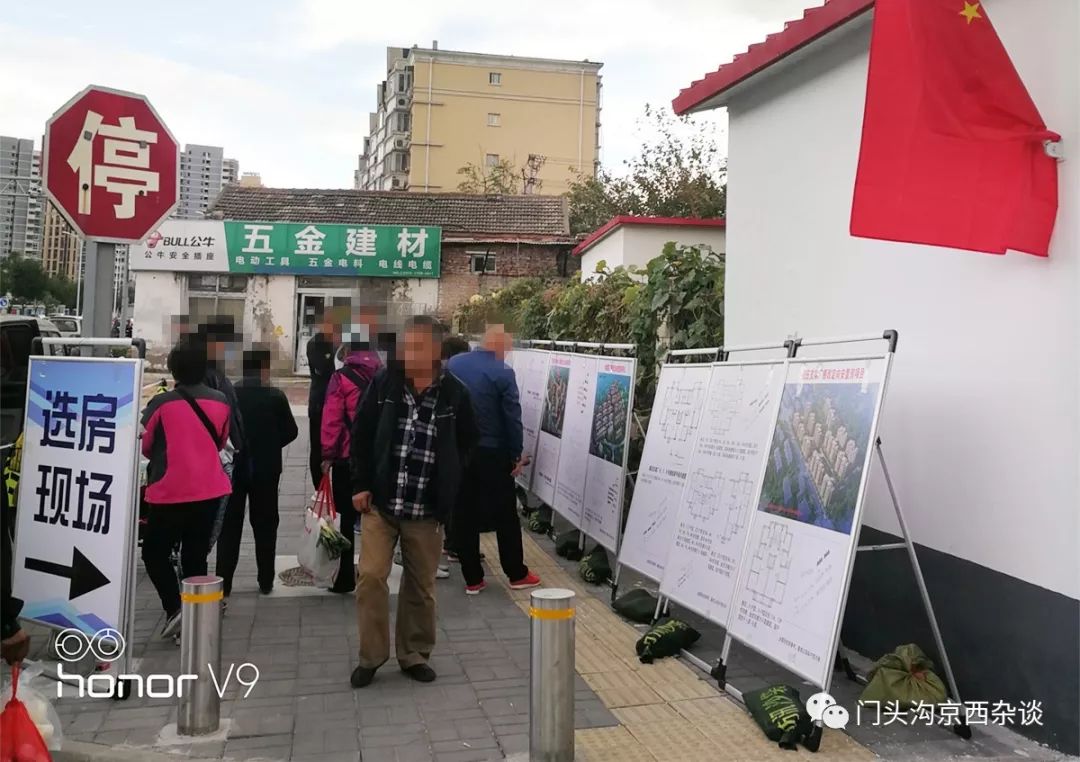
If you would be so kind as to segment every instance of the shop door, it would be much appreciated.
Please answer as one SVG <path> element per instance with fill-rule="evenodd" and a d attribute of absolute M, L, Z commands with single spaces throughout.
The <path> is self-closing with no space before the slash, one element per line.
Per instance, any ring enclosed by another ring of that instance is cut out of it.
<path fill-rule="evenodd" d="M 318 330 L 318 323 L 329 298 L 323 294 L 302 293 L 298 294 L 297 343 L 295 354 L 295 373 L 309 376 L 307 352 L 306 351 L 308 341 Z"/>

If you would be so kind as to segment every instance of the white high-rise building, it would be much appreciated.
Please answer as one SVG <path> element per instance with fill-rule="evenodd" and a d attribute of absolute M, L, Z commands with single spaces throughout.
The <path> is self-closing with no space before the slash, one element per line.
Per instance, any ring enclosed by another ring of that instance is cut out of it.
<path fill-rule="evenodd" d="M 16 253 L 35 258 L 40 258 L 43 218 L 40 152 L 34 150 L 34 140 L 0 136 L 0 258 Z"/>
<path fill-rule="evenodd" d="M 224 158 L 224 149 L 220 147 L 188 144 L 180 156 L 180 201 L 173 217 L 184 219 L 202 219 L 209 207 L 213 204 L 224 185 L 238 181 L 240 176 L 239 164 L 237 160 Z"/>

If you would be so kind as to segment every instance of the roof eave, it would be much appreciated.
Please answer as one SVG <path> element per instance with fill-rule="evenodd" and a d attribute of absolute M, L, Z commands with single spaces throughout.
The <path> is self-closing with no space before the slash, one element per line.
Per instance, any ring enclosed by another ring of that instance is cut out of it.
<path fill-rule="evenodd" d="M 760 58 L 744 72 L 739 72 L 739 57 L 682 90 L 672 102 L 673 111 L 679 115 L 692 114 L 727 106 L 731 100 L 768 77 L 788 69 L 839 39 L 839 31 L 849 33 L 871 22 L 874 0 L 830 0 L 829 4 L 809 11 L 834 11 L 835 15 L 803 35 L 799 34 L 800 26 L 806 23 L 805 19 L 790 22 L 783 31 L 770 36 L 740 56 Z"/>
<path fill-rule="evenodd" d="M 645 217 L 630 215 L 619 215 L 612 218 L 606 223 L 579 241 L 571 253 L 575 256 L 580 256 L 604 240 L 617 230 L 625 226 L 656 226 L 677 227 L 726 228 L 726 217 L 716 218 L 685 218 Z"/>

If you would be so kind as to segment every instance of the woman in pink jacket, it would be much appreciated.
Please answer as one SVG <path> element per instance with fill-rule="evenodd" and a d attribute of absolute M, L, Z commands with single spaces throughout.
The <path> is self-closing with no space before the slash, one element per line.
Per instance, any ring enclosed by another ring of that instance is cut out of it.
<path fill-rule="evenodd" d="M 221 498 L 232 491 L 231 483 L 222 466 L 218 453 L 229 437 L 230 408 L 223 393 L 203 384 L 207 366 L 205 348 L 182 338 L 168 356 L 168 367 L 175 381 L 174 389 L 152 396 L 142 415 L 142 454 L 149 459 L 145 497 L 149 508 L 141 553 L 147 572 L 159 595 L 166 617 L 159 634 L 164 639 L 179 628 L 181 607 L 179 582 L 170 560 L 172 549 L 180 543 L 182 577 L 206 575 L 211 533 Z"/>
<path fill-rule="evenodd" d="M 349 473 L 350 435 L 357 408 L 365 390 L 382 366 L 379 355 L 370 349 L 367 342 L 349 344 L 343 366 L 334 372 L 328 385 L 322 416 L 321 430 L 322 472 L 330 474 L 335 509 L 340 517 L 340 531 L 348 540 L 353 541 L 357 515 L 352 504 L 351 478 Z M 339 574 L 330 592 L 351 593 L 355 588 L 355 574 L 353 552 L 342 553 Z"/>

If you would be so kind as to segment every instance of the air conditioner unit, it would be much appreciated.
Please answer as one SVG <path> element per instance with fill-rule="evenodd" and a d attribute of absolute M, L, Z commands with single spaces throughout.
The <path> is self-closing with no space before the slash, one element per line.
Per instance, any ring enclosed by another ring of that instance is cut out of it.
<path fill-rule="evenodd" d="M 404 146 L 404 140 L 399 139 L 395 141 L 395 146 L 398 148 L 403 148 Z"/>

